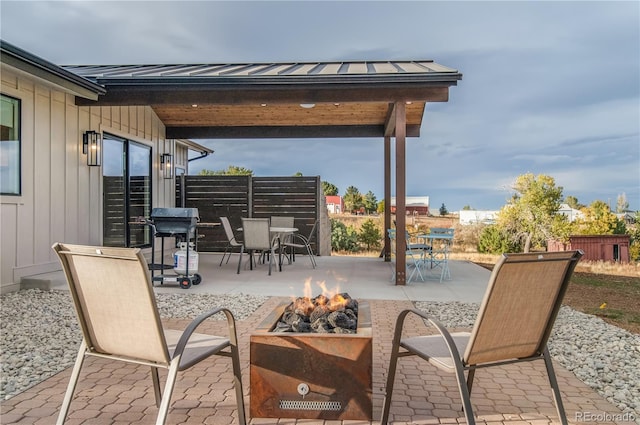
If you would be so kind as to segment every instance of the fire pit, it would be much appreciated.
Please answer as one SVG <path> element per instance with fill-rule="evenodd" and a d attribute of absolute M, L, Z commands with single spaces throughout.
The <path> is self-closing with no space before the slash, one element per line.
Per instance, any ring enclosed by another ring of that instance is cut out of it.
<path fill-rule="evenodd" d="M 344 303 L 340 306 L 330 304 L 336 297 L 297 298 L 294 302 L 283 302 L 262 322 L 250 337 L 250 417 L 342 420 L 353 419 L 372 420 L 372 337 L 369 303 L 352 299 L 346 294 L 338 294 L 344 298 Z"/>

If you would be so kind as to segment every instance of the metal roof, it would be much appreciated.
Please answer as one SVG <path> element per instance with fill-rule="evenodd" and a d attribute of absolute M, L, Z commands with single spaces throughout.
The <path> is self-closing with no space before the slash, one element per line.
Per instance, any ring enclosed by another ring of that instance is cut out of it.
<path fill-rule="evenodd" d="M 194 80 L 202 80 L 213 79 L 218 81 L 227 79 L 272 79 L 282 81 L 288 81 L 298 79 L 312 79 L 320 81 L 325 77 L 330 78 L 348 77 L 352 80 L 362 77 L 379 79 L 391 75 L 394 81 L 427 77 L 434 81 L 455 81 L 461 79 L 461 74 L 457 70 L 438 64 L 431 60 L 421 60 L 419 61 L 365 61 L 343 62 L 308 62 L 219 64 L 113 65 L 68 65 L 63 67 L 74 73 L 97 82 L 133 80 L 137 82 L 172 81 L 185 79 Z"/>
<path fill-rule="evenodd" d="M 3 40 L 0 40 L 0 60 L 3 65 L 8 65 L 22 71 L 38 77 L 78 96 L 84 97 L 88 99 L 96 100 L 98 96 L 106 93 L 105 88 L 74 73 L 67 70 L 15 46 Z"/>
<path fill-rule="evenodd" d="M 409 60 L 405 61 L 363 61 L 209 64 L 87 65 L 66 65 L 65 69 L 105 87 L 107 92 L 96 101 L 77 99 L 76 104 L 84 106 L 109 106 L 150 105 L 166 126 L 167 137 L 195 139 L 216 138 L 365 137 L 389 135 L 395 131 L 390 116 L 393 104 L 400 102 L 407 104 L 406 134 L 410 137 L 418 137 L 426 102 L 448 102 L 449 87 L 457 85 L 462 76 L 457 70 L 438 64 L 431 60 Z"/>

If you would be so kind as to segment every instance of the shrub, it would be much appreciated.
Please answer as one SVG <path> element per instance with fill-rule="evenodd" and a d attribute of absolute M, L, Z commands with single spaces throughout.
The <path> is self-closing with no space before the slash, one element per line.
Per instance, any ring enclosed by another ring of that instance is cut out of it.
<path fill-rule="evenodd" d="M 357 232 L 352 226 L 348 226 L 336 219 L 331 219 L 331 245 L 333 251 L 344 251 L 355 252 L 359 249 Z"/>
<path fill-rule="evenodd" d="M 484 228 L 481 233 L 478 242 L 478 252 L 483 253 L 499 254 L 506 252 L 521 252 L 521 246 L 506 235 L 501 232 L 497 226 L 492 225 Z"/>

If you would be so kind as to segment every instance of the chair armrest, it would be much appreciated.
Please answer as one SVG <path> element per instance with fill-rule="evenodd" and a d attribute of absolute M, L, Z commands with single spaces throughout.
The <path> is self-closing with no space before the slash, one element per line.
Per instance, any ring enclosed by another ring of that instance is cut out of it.
<path fill-rule="evenodd" d="M 410 313 L 417 315 L 435 327 L 444 339 L 448 349 L 457 367 L 458 363 L 462 366 L 460 362 L 461 358 L 459 351 L 452 336 L 446 327 L 438 321 L 429 317 L 422 311 L 415 309 L 408 309 L 401 312 L 397 319 L 396 328 L 394 336 L 394 344 L 397 342 L 399 346 L 405 318 Z M 396 336 L 398 339 L 396 342 Z"/>
<path fill-rule="evenodd" d="M 237 346 L 237 336 L 234 316 L 230 310 L 225 308 L 216 308 L 200 315 L 191 322 L 184 331 L 177 344 L 174 352 L 174 356 L 177 354 L 182 355 L 191 335 L 193 334 L 197 327 L 210 317 L 221 312 L 225 314 L 229 328 L 229 338 L 231 345 Z"/>

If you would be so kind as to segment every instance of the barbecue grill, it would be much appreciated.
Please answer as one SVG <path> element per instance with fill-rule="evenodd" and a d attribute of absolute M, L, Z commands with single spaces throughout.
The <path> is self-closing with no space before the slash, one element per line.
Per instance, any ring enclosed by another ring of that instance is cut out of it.
<path fill-rule="evenodd" d="M 198 285 L 201 281 L 201 277 L 198 273 L 189 273 L 189 256 L 191 246 L 197 247 L 197 224 L 199 220 L 198 208 L 154 208 L 147 223 L 151 226 L 153 232 L 152 245 L 152 258 L 150 266 L 152 277 L 152 282 L 178 282 L 181 288 L 187 289 L 192 285 Z M 169 275 L 165 274 L 155 275 L 156 270 L 164 271 L 173 267 L 164 263 L 164 237 L 172 237 L 186 241 L 186 269 L 184 274 L 173 274 Z M 155 238 L 161 238 L 161 260 L 160 264 L 155 264 Z M 194 241 L 192 246 L 191 240 Z M 191 255 L 195 254 L 191 251 Z"/>

